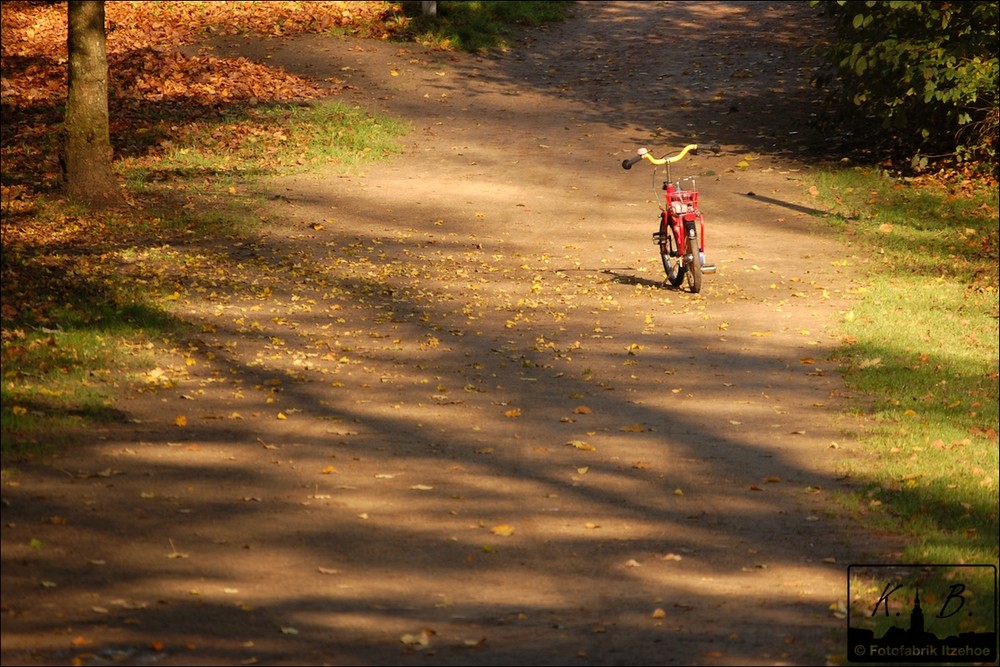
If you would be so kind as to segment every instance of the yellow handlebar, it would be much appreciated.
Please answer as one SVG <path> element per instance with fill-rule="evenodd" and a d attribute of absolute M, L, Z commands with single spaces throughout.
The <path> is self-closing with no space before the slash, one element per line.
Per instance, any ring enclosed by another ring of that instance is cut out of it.
<path fill-rule="evenodd" d="M 689 144 L 682 149 L 680 153 L 672 157 L 654 158 L 649 152 L 644 149 L 640 149 L 640 156 L 654 165 L 662 165 L 668 163 L 674 163 L 684 158 L 688 152 L 694 151 L 696 152 L 698 148 L 698 144 Z"/>

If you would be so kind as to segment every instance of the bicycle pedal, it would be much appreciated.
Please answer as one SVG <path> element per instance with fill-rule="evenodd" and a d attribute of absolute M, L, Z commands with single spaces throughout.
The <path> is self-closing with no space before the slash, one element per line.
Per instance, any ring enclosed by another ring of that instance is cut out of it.
<path fill-rule="evenodd" d="M 712 264 L 706 264 L 702 266 L 702 274 L 715 274 L 717 271 L 717 267 Z"/>

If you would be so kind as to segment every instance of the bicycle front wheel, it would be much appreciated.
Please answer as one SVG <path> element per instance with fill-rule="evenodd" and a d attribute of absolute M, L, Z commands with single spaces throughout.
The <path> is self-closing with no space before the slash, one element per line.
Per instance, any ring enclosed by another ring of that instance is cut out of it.
<path fill-rule="evenodd" d="M 683 258 L 680 253 L 678 244 L 673 230 L 669 224 L 665 213 L 661 218 L 659 237 L 659 247 L 662 263 L 669 283 L 674 287 L 679 287 L 683 282 L 686 270 L 683 263 Z"/>
<path fill-rule="evenodd" d="M 703 272 L 702 270 L 699 239 L 697 237 L 697 231 L 694 236 L 687 238 L 687 254 L 691 259 L 684 262 L 687 266 L 686 274 L 689 291 L 694 294 L 699 293 L 701 289 Z"/>

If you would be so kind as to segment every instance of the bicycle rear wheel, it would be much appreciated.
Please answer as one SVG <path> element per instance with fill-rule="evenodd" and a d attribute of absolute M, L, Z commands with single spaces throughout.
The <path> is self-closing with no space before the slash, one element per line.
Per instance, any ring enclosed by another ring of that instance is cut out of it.
<path fill-rule="evenodd" d="M 668 281 L 673 287 L 679 287 L 683 282 L 686 270 L 683 263 L 683 258 L 679 251 L 679 247 L 672 228 L 668 223 L 668 217 L 664 213 L 661 217 L 660 228 L 658 236 L 661 259 Z"/>

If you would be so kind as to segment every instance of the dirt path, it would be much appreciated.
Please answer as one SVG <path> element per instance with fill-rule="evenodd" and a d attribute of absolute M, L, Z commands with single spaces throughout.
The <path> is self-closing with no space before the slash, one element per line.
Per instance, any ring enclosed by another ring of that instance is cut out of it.
<path fill-rule="evenodd" d="M 404 155 L 355 175 L 315 174 L 270 182 L 267 231 L 257 244 L 215 250 L 232 268 L 210 280 L 192 277 L 177 312 L 203 327 L 148 379 L 163 387 L 122 401 L 134 422 L 110 429 L 50 465 L 24 468 L 5 480 L 3 555 L 3 664 L 140 664 L 814 664 L 843 659 L 844 623 L 830 608 L 844 598 L 846 565 L 872 555 L 830 503 L 856 425 L 840 416 L 843 386 L 825 356 L 837 345 L 833 327 L 853 286 L 839 247 L 812 215 L 795 154 L 810 110 L 801 50 L 812 30 L 806 3 L 612 3 L 581 3 L 575 20 L 532 35 L 524 46 L 493 58 L 432 52 L 418 47 L 321 37 L 222 46 L 322 79 L 336 76 L 354 85 L 344 98 L 411 122 Z M 660 151 L 696 137 L 727 149 L 687 163 L 700 179 L 710 257 L 720 268 L 698 296 L 665 287 L 651 237 L 656 213 L 648 170 L 618 167 L 641 144 Z"/>

